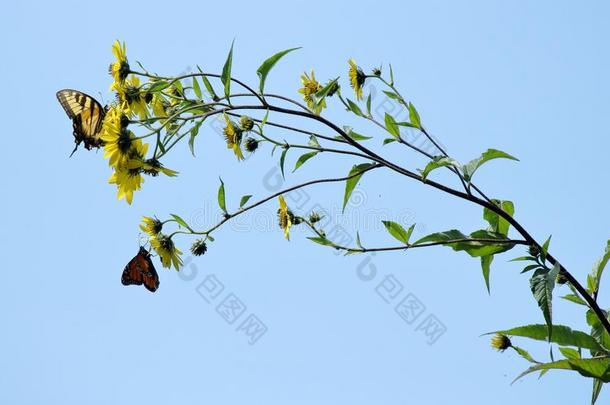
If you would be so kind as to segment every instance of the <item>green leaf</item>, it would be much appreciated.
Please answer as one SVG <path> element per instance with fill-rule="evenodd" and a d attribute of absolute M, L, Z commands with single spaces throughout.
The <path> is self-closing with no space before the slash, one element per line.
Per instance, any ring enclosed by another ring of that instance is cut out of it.
<path fill-rule="evenodd" d="M 590 335 L 582 331 L 574 330 L 567 326 L 554 324 L 552 330 L 551 338 L 549 338 L 547 325 L 539 324 L 533 324 L 487 333 L 486 335 L 498 333 L 510 336 L 515 336 L 524 337 L 539 341 L 548 341 L 563 346 L 569 346 L 592 350 L 603 350 L 599 343 Z"/>
<path fill-rule="evenodd" d="M 412 225 L 407 231 L 399 224 L 395 222 L 391 221 L 382 221 L 386 229 L 392 236 L 406 245 L 410 244 L 409 243 L 409 239 L 413 231 L 415 225 Z"/>
<path fill-rule="evenodd" d="M 524 268 L 520 273 L 522 274 L 539 268 L 544 268 L 537 264 L 532 264 L 534 265 L 529 265 L 525 267 Z"/>
<path fill-rule="evenodd" d="M 433 233 L 426 236 L 416 241 L 413 245 L 418 245 L 423 243 L 434 242 L 441 242 L 450 240 L 461 239 L 465 239 L 468 237 L 461 232 L 461 231 L 453 229 L 448 231 L 442 232 Z"/>
<path fill-rule="evenodd" d="M 369 93 L 367 97 L 366 103 L 367 113 L 370 117 L 372 115 L 371 112 L 371 94 Z"/>
<path fill-rule="evenodd" d="M 396 125 L 412 128 L 419 129 L 419 128 L 409 122 L 401 121 L 396 123 L 398 124 Z"/>
<path fill-rule="evenodd" d="M 521 356 L 528 361 L 534 363 L 538 363 L 527 351 L 517 346 L 513 345 L 511 347 Z"/>
<path fill-rule="evenodd" d="M 490 225 L 489 230 L 499 233 L 507 237 L 510 225 L 508 221 L 499 215 L 488 208 L 484 208 L 484 212 L 483 217 Z M 514 214 L 514 204 L 509 200 L 504 201 L 493 199 L 492 203 L 512 217 Z"/>
<path fill-rule="evenodd" d="M 610 357 L 595 357 L 597 358 L 575 359 L 568 359 L 556 361 L 548 363 L 538 364 L 529 368 L 518 376 L 513 382 L 530 373 L 542 370 L 548 370 L 552 369 L 577 371 L 581 376 L 596 378 L 604 382 L 610 382 Z"/>
<path fill-rule="evenodd" d="M 588 280 L 588 291 L 593 294 L 597 295 L 599 288 L 599 282 L 602 276 L 604 270 L 607 264 L 610 259 L 610 240 L 608 240 L 605 249 L 604 254 L 596 261 L 594 265 L 591 273 L 589 277 L 591 281 Z"/>
<path fill-rule="evenodd" d="M 415 127 L 419 129 L 421 129 L 421 122 L 420 117 L 414 105 L 410 102 L 409 102 L 408 106 L 410 123 Z"/>
<path fill-rule="evenodd" d="M 320 148 L 321 148 L 321 146 L 318 141 L 315 135 L 311 135 L 308 142 L 308 145 L 313 147 Z"/>
<path fill-rule="evenodd" d="M 548 328 L 549 342 L 552 337 L 552 292 L 555 286 L 556 277 L 559 272 L 559 266 L 556 264 L 551 271 L 543 268 L 535 271 L 530 280 L 530 287 L 533 295 L 543 313 Z"/>
<path fill-rule="evenodd" d="M 182 83 L 180 80 L 177 80 L 173 82 L 173 86 L 175 87 L 179 94 L 183 95 L 184 93 L 184 91 Z"/>
<path fill-rule="evenodd" d="M 260 128 L 262 133 L 263 128 L 267 122 L 268 121 L 269 111 L 268 109 L 267 109 L 263 118 L 260 123 Z"/>
<path fill-rule="evenodd" d="M 206 89 L 214 101 L 218 100 L 219 98 L 215 92 L 215 91 L 209 80 L 200 67 L 197 65 L 198 70 L 201 74 L 201 79 L 203 82 Z"/>
<path fill-rule="evenodd" d="M 371 139 L 372 137 L 362 135 L 353 131 L 352 127 L 348 126 L 343 127 L 345 134 L 346 132 L 347 136 L 354 140 L 358 141 Z M 334 138 L 338 139 L 343 139 L 343 137 L 339 135 Z"/>
<path fill-rule="evenodd" d="M 358 116 L 365 117 L 365 116 L 362 112 L 359 106 L 355 103 L 349 99 L 346 99 L 349 107 L 350 112 L 351 111 Z"/>
<path fill-rule="evenodd" d="M 181 226 L 192 232 L 194 232 L 192 228 L 179 216 L 175 214 L 170 214 L 175 221 L 177 223 Z"/>
<path fill-rule="evenodd" d="M 383 89 L 383 93 L 388 97 L 391 99 L 396 100 L 400 100 L 400 98 L 396 93 L 384 90 Z"/>
<path fill-rule="evenodd" d="M 264 87 L 267 76 L 269 72 L 282 57 L 291 52 L 301 48 L 297 47 L 296 48 L 292 48 L 281 51 L 275 54 L 267 59 L 261 64 L 257 70 L 257 73 L 260 79 L 259 88 L 260 94 L 264 94 Z"/>
<path fill-rule="evenodd" d="M 574 303 L 588 307 L 587 303 L 581 298 L 578 295 L 574 294 L 568 294 L 566 295 L 561 297 L 561 298 Z"/>
<path fill-rule="evenodd" d="M 198 81 L 196 77 L 193 77 L 192 80 L 192 84 L 193 90 L 195 94 L 198 99 L 202 99 L 202 94 L 201 89 L 199 85 Z"/>
<path fill-rule="evenodd" d="M 311 95 L 314 105 L 313 111 L 320 111 L 322 102 L 324 101 L 330 91 L 335 87 L 337 83 L 339 78 L 337 77 L 327 83 L 324 87 L 314 94 Z"/>
<path fill-rule="evenodd" d="M 383 140 L 383 145 L 385 145 L 396 141 L 396 139 L 394 138 L 387 138 Z"/>
<path fill-rule="evenodd" d="M 437 156 L 430 161 L 423 170 L 419 170 L 420 174 L 421 174 L 423 179 L 425 180 L 430 172 L 439 168 L 444 167 L 451 166 L 459 169 L 461 167 L 459 163 L 455 160 L 451 158 L 447 157 Z"/>
<path fill-rule="evenodd" d="M 492 262 L 494 257 L 493 255 L 488 255 L 486 256 L 482 256 L 481 258 L 481 262 L 482 272 L 488 293 L 490 293 L 490 284 L 489 280 L 491 265 Z"/>
<path fill-rule="evenodd" d="M 502 151 L 494 149 L 489 149 L 478 158 L 474 159 L 468 163 L 463 167 L 463 172 L 465 180 L 470 181 L 477 169 L 487 162 L 491 160 L 501 158 L 513 160 L 518 161 L 518 159 Z"/>
<path fill-rule="evenodd" d="M 591 334 L 600 345 L 604 348 L 610 349 L 610 336 L 597 316 L 593 311 L 589 309 L 586 313 L 586 318 L 587 324 L 591 325 Z M 592 355 L 597 355 L 600 351 L 591 351 Z M 606 317 L 608 317 L 608 313 L 605 311 L 603 312 L 606 313 Z M 609 351 L 605 349 L 601 350 L 605 352 Z"/>
<path fill-rule="evenodd" d="M 316 243 L 327 246 L 334 246 L 334 244 L 329 240 L 325 238 L 321 237 L 308 237 L 306 238 Z"/>
<path fill-rule="evenodd" d="M 393 86 L 394 84 L 394 78 L 392 66 L 393 65 L 389 64 L 390 81 L 390 85 Z"/>
<path fill-rule="evenodd" d="M 534 261 L 537 259 L 531 256 L 522 256 L 520 257 L 519 257 L 509 260 L 509 262 L 524 261 Z"/>
<path fill-rule="evenodd" d="M 252 196 L 253 195 L 246 195 L 242 196 L 239 203 L 239 207 L 241 208 L 249 201 Z"/>
<path fill-rule="evenodd" d="M 559 347 L 560 352 L 568 359 L 580 359 L 581 357 L 580 353 L 575 349 L 566 347 Z"/>
<path fill-rule="evenodd" d="M 391 115 L 386 112 L 385 115 L 385 126 L 388 132 L 397 139 L 400 138 L 400 131 L 398 125 L 397 125 L 395 120 Z"/>
<path fill-rule="evenodd" d="M 150 87 L 148 88 L 148 92 L 152 93 L 161 91 L 169 87 L 172 83 L 165 81 L 158 80 L 160 81 L 154 81 Z"/>
<path fill-rule="evenodd" d="M 194 143 L 195 139 L 199 132 L 201 126 L 203 122 L 203 120 L 201 120 L 194 124 L 190 131 L 190 137 L 188 142 L 189 148 L 193 156 L 195 156 L 194 147 Z"/>
<path fill-rule="evenodd" d="M 221 79 L 222 84 L 223 82 L 224 88 L 224 93 L 228 101 L 230 95 L 231 77 L 232 64 L 233 56 L 233 51 L 234 41 L 233 41 L 228 55 L 222 70 Z"/>
<path fill-rule="evenodd" d="M 364 248 L 362 244 L 360 238 L 358 230 L 357 232 L 356 238 L 356 242 L 357 246 L 361 249 L 365 249 Z"/>
<path fill-rule="evenodd" d="M 360 180 L 363 174 L 362 172 L 372 166 L 374 165 L 370 163 L 362 163 L 364 164 L 355 165 L 352 167 L 348 175 L 349 179 L 346 182 L 342 212 L 344 212 L 345 208 L 354 189 Z M 358 173 L 361 173 L 353 177 L 352 176 Z"/>
<path fill-rule="evenodd" d="M 297 170 L 302 165 L 307 161 L 319 153 L 316 151 L 312 152 L 306 153 L 300 156 L 297 161 L 293 170 L 293 172 Z"/>
<path fill-rule="evenodd" d="M 224 183 L 221 178 L 219 178 L 220 182 L 220 185 L 218 191 L 218 204 L 220 208 L 221 208 L 223 212 L 227 213 L 225 197 L 225 190 Z"/>
<path fill-rule="evenodd" d="M 483 230 L 476 231 L 467 236 L 458 230 L 449 230 L 449 231 L 435 233 L 425 236 L 412 244 L 415 245 L 426 243 L 431 243 L 446 242 L 443 246 L 448 246 L 457 251 L 465 251 L 472 257 L 479 257 L 491 255 L 503 252 L 512 249 L 515 245 L 511 243 L 500 243 L 473 241 L 467 240 L 461 242 L 447 242 L 449 241 L 461 239 L 490 239 L 507 240 L 503 235 Z"/>
<path fill-rule="evenodd" d="M 553 235 L 550 235 L 541 247 L 540 256 L 542 262 L 543 264 L 546 260 L 546 257 L 551 240 L 552 236 Z"/>
<path fill-rule="evenodd" d="M 285 159 L 288 149 L 286 148 L 284 148 L 280 157 L 280 167 L 283 179 L 284 177 L 285 179 L 284 170 Z"/>
<path fill-rule="evenodd" d="M 591 405 L 594 405 L 597 400 L 603 386 L 604 382 L 598 379 L 594 379 L 593 383 Z"/>

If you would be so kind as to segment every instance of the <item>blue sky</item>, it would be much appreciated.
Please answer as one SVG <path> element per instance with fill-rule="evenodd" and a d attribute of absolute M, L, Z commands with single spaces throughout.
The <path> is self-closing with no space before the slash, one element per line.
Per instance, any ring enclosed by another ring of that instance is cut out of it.
<path fill-rule="evenodd" d="M 191 259 L 181 275 L 158 266 L 162 283 L 157 293 L 120 285 L 121 270 L 138 249 L 138 224 L 142 215 L 177 213 L 196 224 L 208 224 L 218 217 L 215 201 L 219 174 L 225 182 L 229 204 L 235 206 L 243 193 L 261 197 L 279 187 L 277 165 L 265 149 L 240 164 L 226 151 L 219 136 L 208 125 L 197 141 L 197 159 L 182 144 L 166 163 L 182 173 L 178 179 L 149 178 L 131 206 L 116 200 L 103 154 L 81 150 L 68 160 L 73 145 L 70 123 L 54 97 L 60 88 L 77 88 L 108 101 L 110 47 L 115 37 L 127 42 L 128 57 L 163 75 L 188 72 L 198 64 L 211 71 L 220 71 L 231 42 L 235 38 L 234 74 L 256 86 L 256 67 L 269 55 L 284 48 L 303 46 L 279 64 L 268 80 L 268 90 L 296 97 L 301 72 L 314 68 L 320 80 L 345 75 L 349 56 L 368 69 L 392 62 L 399 89 L 417 106 L 424 124 L 458 160 L 468 160 L 491 146 L 518 156 L 521 162 L 493 162 L 478 173 L 477 183 L 493 196 L 515 201 L 517 217 L 540 241 L 553 234 L 552 251 L 582 281 L 609 238 L 606 150 L 610 147 L 607 124 L 610 60 L 607 49 L 609 7 L 606 3 L 465 1 L 461 2 L 294 2 L 291 9 L 282 2 L 185 3 L 165 4 L 105 1 L 6 5 L 1 33 L 5 40 L 1 70 L 6 95 L 2 99 L 4 141 L 0 243 L 3 261 L 0 283 L 0 402 L 13 404 L 210 403 L 297 404 L 512 403 L 536 397 L 539 404 L 582 403 L 589 398 L 590 381 L 565 373 L 550 373 L 540 380 L 532 376 L 510 386 L 510 382 L 527 364 L 515 355 L 494 353 L 481 333 L 542 320 L 525 277 L 507 260 L 522 252 L 497 257 L 492 274 L 492 296 L 486 293 L 477 261 L 443 248 L 400 253 L 342 257 L 309 242 L 297 228 L 289 244 L 275 225 L 275 202 L 221 230 L 204 258 Z M 471 231 L 483 225 L 479 209 L 392 174 L 379 172 L 366 176 L 340 224 L 350 235 L 362 223 L 362 237 L 371 244 L 393 243 L 380 227 L 382 218 L 418 223 L 417 235 L 453 228 Z M 336 213 L 342 199 L 342 186 L 320 186 L 287 198 L 293 209 L 306 211 L 319 206 Z M 354 160 L 320 157 L 286 178 L 285 187 L 314 177 L 346 175 Z M 585 329 L 581 310 L 556 300 L 556 321 Z M 327 117 L 382 138 L 374 129 L 348 116 L 335 104 Z M 246 307 L 240 317 L 230 323 L 221 317 L 222 301 L 235 297 Z M 395 309 L 405 299 L 415 300 L 424 308 L 417 320 L 403 320 Z M 253 346 L 240 326 L 253 315 L 267 330 Z M 391 145 L 383 152 L 415 169 L 424 161 Z M 436 320 L 446 331 L 432 344 L 419 326 L 426 319 Z M 518 341 L 541 358 L 548 348 Z M 390 297 L 384 289 L 392 284 L 398 293 Z M 600 402 L 609 401 L 610 392 L 603 392 Z M 602 285 L 601 305 L 608 305 Z M 385 109 L 381 96 L 375 106 Z"/>

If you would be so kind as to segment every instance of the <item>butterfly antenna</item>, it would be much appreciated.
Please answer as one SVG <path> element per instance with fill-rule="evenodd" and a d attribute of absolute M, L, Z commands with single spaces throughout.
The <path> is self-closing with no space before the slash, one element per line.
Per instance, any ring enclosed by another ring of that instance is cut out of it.
<path fill-rule="evenodd" d="M 78 147 L 78 144 L 77 144 L 74 149 L 69 156 L 70 159 L 72 156 L 76 151 Z"/>
<path fill-rule="evenodd" d="M 102 99 L 102 104 L 105 105 L 105 101 L 103 96 L 101 92 L 98 91 L 98 96 L 99 94 L 101 101 Z"/>

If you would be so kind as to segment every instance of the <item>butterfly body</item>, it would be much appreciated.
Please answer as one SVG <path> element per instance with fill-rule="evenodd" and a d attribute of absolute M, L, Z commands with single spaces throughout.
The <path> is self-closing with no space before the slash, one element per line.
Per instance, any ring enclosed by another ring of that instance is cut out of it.
<path fill-rule="evenodd" d="M 64 89 L 57 92 L 57 96 L 58 100 L 73 123 L 73 133 L 76 145 L 73 154 L 82 142 L 85 148 L 89 150 L 103 146 L 103 142 L 100 138 L 104 117 L 106 113 L 106 108 L 101 105 L 96 99 L 80 91 L 69 89 Z"/>
<path fill-rule="evenodd" d="M 121 281 L 123 285 L 144 285 L 147 290 L 154 292 L 158 289 L 160 282 L 156 271 L 152 262 L 150 253 L 143 247 L 140 247 L 138 253 L 126 266 L 122 274 Z"/>

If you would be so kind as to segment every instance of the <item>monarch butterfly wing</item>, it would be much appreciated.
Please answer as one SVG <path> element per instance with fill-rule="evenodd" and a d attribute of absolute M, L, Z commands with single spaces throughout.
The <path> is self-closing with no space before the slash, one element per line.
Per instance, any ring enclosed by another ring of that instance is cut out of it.
<path fill-rule="evenodd" d="M 99 102 L 92 97 L 80 91 L 68 89 L 57 91 L 57 98 L 68 116 L 73 122 L 75 141 L 77 145 L 84 142 L 86 148 L 89 149 L 101 146 L 101 141 L 99 137 L 105 113 L 104 109 Z"/>
<path fill-rule="evenodd" d="M 140 269 L 140 263 L 142 259 L 139 254 L 132 259 L 130 261 L 125 267 L 122 274 L 121 281 L 122 285 L 142 285 L 144 276 Z"/>
<path fill-rule="evenodd" d="M 158 275 L 150 258 L 150 253 L 145 248 L 141 247 L 138 253 L 127 265 L 122 274 L 121 281 L 123 285 L 140 285 L 144 284 L 145 288 L 154 293 L 160 285 Z"/>
<path fill-rule="evenodd" d="M 150 254 L 146 251 L 146 259 L 147 267 L 148 271 L 143 273 L 143 282 L 146 289 L 154 293 L 158 288 L 160 283 L 158 275 L 150 258 Z"/>

